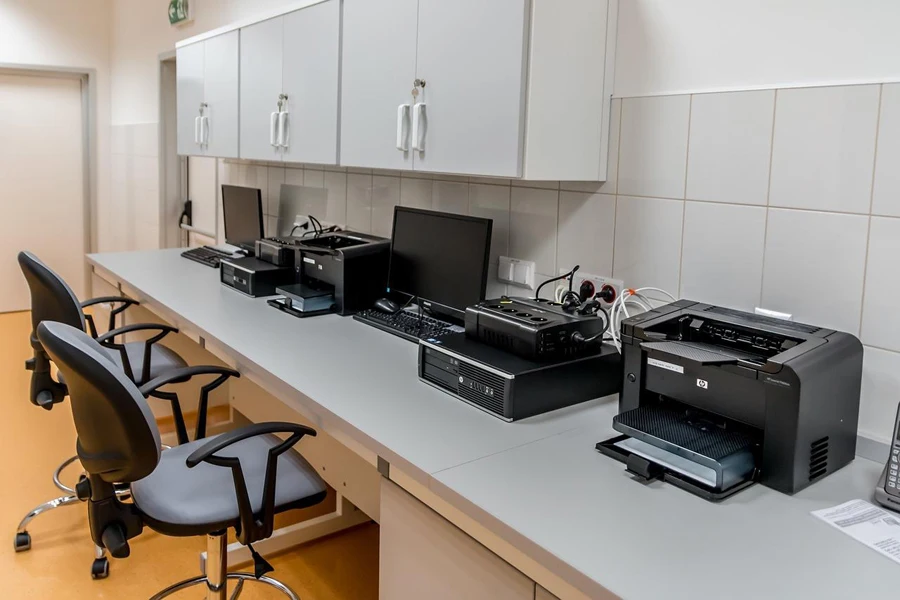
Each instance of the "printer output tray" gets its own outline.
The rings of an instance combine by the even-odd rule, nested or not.
[[[612,427],[624,435],[597,444],[596,448],[601,452],[624,463],[629,471],[645,479],[661,478],[675,485],[711,500],[720,500],[752,483],[756,474],[756,451],[758,446],[756,438],[748,433],[719,427],[701,413],[690,412],[669,406],[645,406],[616,415]]]

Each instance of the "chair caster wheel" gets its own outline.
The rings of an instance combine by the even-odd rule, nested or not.
[[[31,535],[27,532],[16,533],[14,544],[15,552],[23,552],[27,551],[31,549]]]
[[[92,564],[91,571],[91,575],[92,579],[104,579],[108,577],[109,573],[109,561],[107,557],[104,557],[99,559],[95,559]]]

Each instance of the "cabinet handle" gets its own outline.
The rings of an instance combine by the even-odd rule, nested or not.
[[[272,112],[270,116],[270,146],[278,146],[277,133],[279,116],[279,112]]]
[[[398,106],[397,119],[396,148],[400,151],[408,152],[409,126],[409,118],[410,104],[402,104]]]
[[[194,137],[195,143],[199,145],[201,143],[200,138],[201,140],[201,116],[197,116],[195,119]]]
[[[201,144],[208,145],[209,141],[209,134],[210,130],[209,123],[209,117],[204,115],[201,119]]]
[[[288,148],[290,142],[289,117],[289,112],[282,112],[278,113],[278,145],[283,148]]]
[[[423,102],[421,103],[416,103],[413,110],[413,123],[412,127],[413,149],[417,151],[425,151],[425,139],[427,122],[427,118],[425,110],[427,104]]]

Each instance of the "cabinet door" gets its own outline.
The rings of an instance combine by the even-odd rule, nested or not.
[[[239,31],[233,31],[205,41],[204,94],[208,124],[207,142],[204,154],[210,156],[233,158],[238,158],[239,84]]]
[[[196,140],[196,129],[197,119],[200,115],[200,106],[204,100],[204,44],[200,42],[176,49],[176,56],[177,147],[177,154],[182,155],[202,155],[202,149]]]
[[[284,17],[284,39],[283,90],[288,97],[289,125],[290,133],[287,147],[283,151],[284,161],[309,163],[336,164],[338,159],[337,152],[339,84],[340,22],[340,0],[330,0],[289,14]]]
[[[411,92],[415,75],[415,52],[417,0],[344,0],[342,63],[341,112],[341,141],[340,152],[342,165],[377,168],[400,169],[411,169],[411,152],[397,149],[398,106],[412,103]]]
[[[521,176],[524,122],[524,102],[526,51],[527,0],[453,0],[419,0],[416,77],[425,80],[426,86],[420,100],[426,103],[420,124],[420,134],[424,142],[424,152],[415,152],[414,169],[438,172],[513,177]]]
[[[283,50],[283,16],[240,29],[240,157],[244,159],[267,160],[281,160],[281,149],[273,144],[271,114],[278,111],[278,100],[282,90]]]

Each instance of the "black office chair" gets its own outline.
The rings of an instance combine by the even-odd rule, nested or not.
[[[219,376],[201,388],[195,440],[206,436],[206,416],[209,394],[233,374],[233,370],[210,366],[188,368],[185,361],[172,350],[157,343],[166,335],[178,330],[170,326],[157,324],[133,324],[115,329],[116,317],[129,307],[139,303],[131,298],[113,296],[97,298],[81,303],[62,278],[30,252],[21,252],[17,258],[30,290],[32,303],[32,326],[31,343],[34,354],[26,363],[26,368],[32,372],[30,401],[48,411],[66,397],[68,391],[64,377],[54,382],[50,371],[50,360],[36,335],[37,326],[44,321],[61,322],[83,330],[87,327],[93,337],[105,347],[105,351],[129,379],[141,384],[154,380],[159,383],[147,393],[171,403],[179,445],[189,441],[184,418],[177,394],[158,389],[166,384],[184,382],[197,375],[211,374]],[[65,495],[42,504],[28,513],[19,524],[14,541],[16,553],[31,549],[31,537],[27,529],[30,522],[41,513],[78,502],[75,489],[62,483],[61,472],[79,457],[73,456],[62,463],[53,474],[53,482]],[[117,305],[110,313],[108,332],[99,336],[93,316],[84,312],[85,307],[107,302]],[[108,560],[98,548],[91,570],[93,578],[105,578],[108,574]],[[145,341],[122,343],[114,341],[122,334],[144,330],[159,331],[156,335]]]
[[[166,536],[208,536],[207,575],[179,582],[153,596],[151,600],[159,600],[187,587],[205,583],[208,600],[226,600],[228,579],[238,580],[231,599],[237,599],[245,581],[254,579],[276,588],[293,600],[300,600],[285,584],[264,576],[272,568],[250,547],[257,573],[227,573],[226,529],[234,527],[239,541],[247,546],[272,535],[275,514],[291,509],[313,506],[326,498],[326,486],[313,468],[299,454],[287,451],[305,435],[317,435],[314,429],[291,423],[261,423],[161,451],[158,430],[142,391],[113,363],[104,348],[81,330],[60,323],[44,322],[38,326],[38,339],[66,379],[78,438],[78,455],[89,477],[78,485],[78,496],[87,500],[91,533],[95,543],[109,550],[113,557],[124,558],[130,555],[128,540],[139,535],[145,525]],[[132,503],[123,503],[116,494],[116,484],[130,484]],[[288,434],[283,442],[275,433]]]

